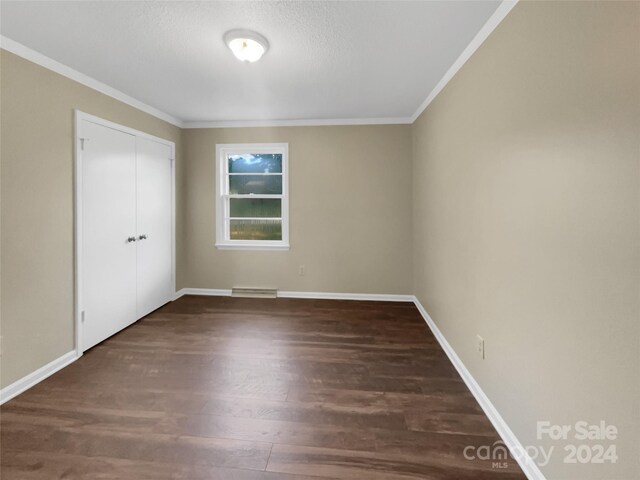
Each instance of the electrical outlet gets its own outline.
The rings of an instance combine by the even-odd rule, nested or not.
[[[484,360],[485,358],[485,345],[484,340],[480,335],[476,335],[476,345],[477,352],[480,358]]]
[[[305,265],[300,265],[299,268],[299,274],[300,276],[304,276],[305,274]]]

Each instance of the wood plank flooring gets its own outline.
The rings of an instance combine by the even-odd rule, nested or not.
[[[406,303],[286,299],[256,299],[186,296],[162,308],[89,351],[81,359],[0,408],[0,477],[4,480],[54,479],[171,480],[290,480],[525,479],[516,462],[509,458],[506,468],[494,468],[491,460],[466,460],[462,454],[466,446],[493,445],[499,438],[413,305]]]

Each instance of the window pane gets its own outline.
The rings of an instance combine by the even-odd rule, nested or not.
[[[230,199],[230,217],[268,217],[277,218],[281,217],[281,199]]]
[[[282,240],[282,225],[281,220],[230,220],[230,240]]]
[[[266,176],[262,175],[241,175],[239,176],[229,175],[229,194],[282,194],[282,175],[270,175]]]
[[[229,173],[282,173],[282,154],[243,154],[239,155],[228,155],[228,163]]]

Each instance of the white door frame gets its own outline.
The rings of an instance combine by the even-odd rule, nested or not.
[[[83,204],[82,191],[82,159],[83,145],[82,122],[87,121],[139,137],[147,138],[171,147],[171,184],[172,188],[171,195],[172,246],[171,250],[172,254],[171,264],[172,274],[172,291],[175,292],[176,278],[176,248],[175,233],[176,229],[175,184],[175,143],[162,138],[151,135],[86,113],[76,109],[74,110],[75,120],[74,149],[74,182],[75,186],[74,213],[74,236],[75,240],[74,251],[75,267],[74,265],[75,287],[75,348],[78,358],[83,354],[82,347],[83,310],[82,281],[82,226],[82,208]]]

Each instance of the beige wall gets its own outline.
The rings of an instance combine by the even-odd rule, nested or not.
[[[362,126],[210,129],[185,129],[183,137],[186,165],[185,180],[188,187],[185,192],[186,224],[184,246],[186,254],[185,285],[196,288],[275,287],[283,290],[360,293],[407,294],[411,293],[411,156],[410,125],[392,126]],[[253,142],[289,142],[290,188],[290,251],[235,251],[215,249],[215,147],[217,143],[248,143]],[[299,265],[306,265],[305,276],[298,275]]]
[[[271,129],[182,130],[8,52],[1,51],[1,110],[1,331],[3,343],[0,371],[0,386],[5,387],[74,348],[73,227],[73,110],[76,109],[177,142],[177,287],[228,288],[235,286],[275,286],[283,290],[397,294],[411,293],[411,131],[409,126],[335,127],[310,127]],[[264,142],[269,141],[290,143],[291,229],[291,250],[287,252],[244,252],[215,250],[214,160],[216,143]],[[298,276],[298,266],[306,266],[305,277]],[[190,144],[184,156],[182,144]]]
[[[180,154],[180,129],[3,50],[0,57],[1,143],[1,332],[3,337],[0,386],[4,387],[73,349],[74,344],[73,215],[73,110],[78,109],[176,142],[178,163]],[[183,181],[178,167],[178,182]]]
[[[536,446],[536,420],[567,424],[604,420],[620,428],[617,466],[563,466],[563,443],[555,443],[554,462],[543,470],[549,479],[574,478],[630,479],[638,476],[640,345],[640,70],[639,61],[640,3],[521,2],[467,63],[413,126],[319,127],[181,130],[4,51],[1,58],[1,243],[2,387],[73,349],[73,108],[175,141],[178,145],[178,287],[229,288],[236,286],[262,286],[301,291],[406,294],[413,290],[523,444]],[[291,172],[291,250],[287,252],[241,252],[215,249],[215,143],[289,142]],[[482,361],[475,354],[475,334],[485,337],[487,358]],[[306,265],[306,276],[297,275],[301,264]]]
[[[520,2],[415,123],[413,131],[414,277],[416,294],[480,385],[524,445],[536,445],[536,420],[565,424],[605,421],[619,427],[618,465],[564,466],[564,443],[557,443],[553,464],[543,470],[549,479],[638,479],[640,352],[640,164],[640,2]],[[475,354],[475,334],[485,337],[486,361]]]

